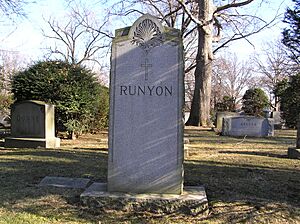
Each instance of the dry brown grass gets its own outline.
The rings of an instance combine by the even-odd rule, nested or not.
[[[80,190],[52,188],[39,188],[35,185],[45,176],[87,177],[95,181],[105,181],[107,170],[107,132],[96,135],[85,135],[74,141],[62,140],[62,147],[58,149],[47,150],[43,149],[8,149],[0,148],[0,223],[156,223],[293,223],[300,223],[300,160],[287,159],[287,148],[295,143],[295,131],[277,131],[275,137],[265,138],[233,138],[215,135],[212,131],[190,128],[185,130],[185,136],[190,139],[190,144],[186,145],[188,151],[185,163],[185,185],[205,185],[209,201],[210,213],[206,219],[176,214],[169,215],[145,213],[129,213],[118,211],[112,211],[92,210],[81,205],[79,200]]]

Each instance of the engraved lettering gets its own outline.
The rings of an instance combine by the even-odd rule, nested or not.
[[[163,88],[161,86],[157,86],[159,87],[156,87],[156,95],[161,96],[163,93]]]
[[[129,86],[129,95],[136,95],[136,86]]]
[[[172,96],[173,94],[173,87],[171,86],[163,86],[165,85],[159,86],[148,86],[130,85],[126,86],[122,85],[121,87],[120,85],[120,95],[141,96],[141,95],[148,96]]]
[[[170,86],[170,90],[166,85],[165,88],[165,96],[167,96],[167,91],[171,97],[172,95],[172,86]]]
[[[124,95],[121,93],[123,92],[125,96],[126,94],[127,96],[126,90],[127,92],[127,86],[121,86],[120,89],[121,87],[120,95]]]
[[[156,86],[152,86],[152,88],[151,88],[148,86],[147,85],[149,92],[150,90],[150,96],[152,96],[152,92],[155,87]]]
[[[145,95],[145,86],[143,86],[143,88],[140,86],[138,86],[138,94],[139,96],[141,91],[142,95]]]

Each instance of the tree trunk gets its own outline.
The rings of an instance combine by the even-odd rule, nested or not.
[[[198,0],[199,8],[199,21],[205,21],[203,26],[198,25],[198,49],[196,59],[196,67],[194,75],[195,77],[195,85],[194,94],[191,106],[191,110],[189,118],[185,125],[198,126],[202,126],[206,127],[211,124],[210,119],[210,110],[211,88],[212,66],[212,25],[212,9],[213,5],[212,0]]]

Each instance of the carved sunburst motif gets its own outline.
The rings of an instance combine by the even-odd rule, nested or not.
[[[163,35],[159,28],[152,20],[148,19],[145,19],[137,25],[135,30],[133,34],[133,38],[132,43],[135,44],[140,47],[147,52],[151,50],[153,48],[162,44],[164,40]]]

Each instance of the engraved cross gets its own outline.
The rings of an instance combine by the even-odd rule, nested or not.
[[[148,80],[149,68],[152,67],[152,66],[153,65],[148,63],[148,60],[149,59],[145,58],[145,63],[140,65],[142,66],[140,67],[144,67],[145,69],[145,80],[147,81]]]

